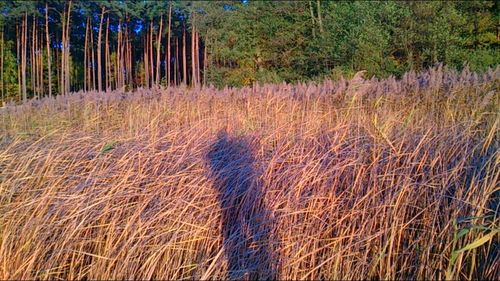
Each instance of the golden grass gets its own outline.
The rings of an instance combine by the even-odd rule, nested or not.
[[[197,89],[139,90],[134,93],[80,93],[5,109],[0,114],[0,279],[183,279],[252,278],[307,279],[352,279],[369,278],[392,279],[497,279],[500,273],[499,236],[499,106],[497,69],[489,79],[446,89],[442,86],[372,95],[366,85],[380,86],[383,81],[366,81],[354,88],[352,80],[345,89],[329,91],[332,81],[319,85],[269,85],[252,89],[233,90]]]

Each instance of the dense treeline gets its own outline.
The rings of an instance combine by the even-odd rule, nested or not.
[[[461,68],[466,61],[474,71],[497,65],[499,61],[499,4],[495,1],[364,2],[304,1],[280,2],[240,1],[104,1],[49,0],[45,1],[0,1],[0,85],[2,100],[25,100],[33,97],[50,96],[77,90],[95,90],[102,91],[118,88],[150,87],[180,85],[200,86],[206,84],[238,86],[261,82],[294,81],[348,75],[360,70],[366,70],[368,75],[384,76],[401,74],[412,69],[418,70],[442,62],[452,67]]]

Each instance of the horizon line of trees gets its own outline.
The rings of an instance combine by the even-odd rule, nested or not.
[[[425,68],[440,62],[459,68],[467,61],[474,71],[498,65],[500,58],[498,50],[500,37],[499,5],[497,1],[431,2],[340,2],[315,0],[282,2],[252,1],[182,1],[106,0],[94,1],[72,0],[20,1],[10,0],[0,2],[0,87],[2,102],[9,100],[24,100],[77,91],[107,91],[112,89],[187,85],[197,87],[208,84],[238,86],[250,85],[256,82],[289,82],[349,75],[360,70],[366,70],[368,75],[384,76],[393,75],[398,76],[407,71]]]

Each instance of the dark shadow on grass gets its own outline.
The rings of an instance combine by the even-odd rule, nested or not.
[[[222,214],[221,220],[225,253],[229,263],[229,269],[228,279],[277,279],[277,266],[273,251],[271,235],[272,219],[269,211],[264,204],[262,186],[259,182],[252,147],[249,141],[243,137],[231,137],[225,132],[220,132],[216,141],[211,147],[207,156],[211,174],[217,192]]]

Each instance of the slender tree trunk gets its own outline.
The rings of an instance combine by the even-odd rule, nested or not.
[[[69,18],[69,14],[71,7],[71,0],[68,4],[68,11],[64,10],[61,21],[62,27],[62,37],[61,41],[62,45],[61,54],[61,66],[60,77],[61,75],[60,84],[60,90],[63,95],[70,91],[68,85],[69,75],[68,58],[69,60],[68,51],[68,40]]]
[[[122,28],[123,28],[122,24],[122,20],[120,17],[118,27],[117,53],[116,59],[117,81],[117,88],[122,88],[123,86],[123,80],[124,66],[122,56],[123,42],[123,35]]]
[[[2,29],[0,35],[1,44],[0,65],[0,71],[1,79],[0,77],[1,87],[1,92],[2,102],[1,106],[3,107],[5,101],[4,86],[4,28],[2,25]]]
[[[323,25],[321,11],[321,5],[320,0],[317,0],[317,7],[318,21],[320,29],[320,33],[323,33]]]
[[[34,14],[32,18],[31,39],[30,62],[31,82],[31,91],[34,97],[37,97],[36,84],[36,78],[35,73],[36,69],[35,50],[36,43],[35,28],[35,18]]]
[[[156,42],[156,73],[155,84],[157,87],[160,83],[160,68],[161,70],[160,63],[161,59],[160,58],[160,51],[162,35],[163,21],[163,16],[161,16],[160,20],[159,31],[157,35]]]
[[[172,6],[172,2],[170,2],[169,6],[168,23],[167,42],[167,56],[165,62],[165,68],[167,80],[167,87],[171,86],[170,85],[171,79],[171,24]]]
[[[191,33],[191,83],[193,87],[196,87],[196,65],[195,46],[195,41],[196,27],[194,23],[194,15],[193,17]]]
[[[62,95],[64,95],[65,91],[65,13],[64,11],[63,16],[61,22],[62,30],[61,45],[62,45],[61,50],[61,54],[60,79],[60,83],[59,88],[61,96]]]
[[[21,63],[22,65],[21,58],[20,48],[21,42],[20,40],[21,36],[21,32],[19,27],[19,23],[16,23],[16,45],[17,71],[18,92],[20,99],[22,96],[22,90],[21,83],[22,85],[21,76]]]
[[[149,88],[149,53],[148,55],[149,47],[149,31],[147,31],[146,36],[144,42],[144,80],[143,85],[147,88]]]
[[[23,29],[22,58],[22,64],[21,68],[22,76],[22,85],[23,101],[26,102],[27,100],[27,93],[26,76],[26,72],[27,42],[27,28],[28,18],[27,13],[25,13],[24,20]]]
[[[178,78],[179,72],[178,74],[179,68],[178,69],[179,63],[178,64],[179,59],[179,50],[178,52],[179,46],[178,37],[176,37],[175,40],[175,49],[176,55],[175,53],[174,68],[174,85],[177,86],[178,84]]]
[[[132,83],[132,76],[131,78],[132,69],[131,67],[129,57],[130,59],[129,37],[128,30],[128,25],[129,23],[128,16],[126,16],[126,20],[125,35],[125,43],[124,41],[125,47],[125,54],[126,74],[126,82],[124,82],[128,85],[131,85]]]
[[[105,12],[105,7],[103,6],[102,8],[100,20],[98,35],[97,50],[97,77],[98,91],[102,93],[102,51],[101,44],[102,32],[102,28],[104,17]]]
[[[35,28],[35,32],[34,30],[35,36],[35,49],[34,53],[35,65],[35,88],[37,93],[37,97],[40,98],[42,97],[41,93],[40,80],[39,72],[40,66],[40,62],[39,57],[40,59],[39,50],[39,43],[38,28]]]
[[[95,58],[94,41],[92,23],[92,19],[90,19],[90,44],[91,60],[89,72],[89,75],[91,75],[92,89],[94,92],[96,89],[96,63]]]
[[[52,97],[52,82],[51,63],[50,43],[49,27],[48,22],[48,2],[46,2],[45,17],[46,40],[47,53],[47,57],[48,77],[48,83],[49,97]]]
[[[183,81],[184,85],[187,85],[188,80],[187,79],[187,64],[186,47],[186,29],[184,25],[183,34]]]
[[[124,73],[124,86],[126,86],[130,83],[128,75],[129,75],[128,60],[128,25],[127,16],[125,16],[124,31],[123,36],[123,49],[124,47],[123,54],[123,64],[125,72]]]
[[[312,33],[313,39],[316,39],[316,31],[315,26],[316,22],[313,9],[312,1],[309,1],[309,6],[311,18],[312,24]]]
[[[61,67],[58,67],[58,64],[61,59],[62,61],[61,55],[61,51],[58,51],[56,48],[55,52],[56,70],[57,83],[58,87],[60,87],[61,83],[60,79],[61,77]],[[57,91],[61,92],[60,88],[57,89],[59,90]]]
[[[125,17],[127,18],[127,22],[125,34],[126,38],[125,40],[126,48],[126,54],[127,74],[127,84],[131,86],[132,87],[134,86],[134,82],[132,74],[133,73],[132,62],[132,53],[131,42],[129,42],[129,31],[128,26],[130,22],[129,19],[128,15]]]
[[[196,59],[196,82],[199,87],[201,85],[200,62],[200,52],[199,37],[199,33],[197,30],[195,36],[196,47],[195,49],[196,51],[195,55]]]
[[[132,49],[132,41],[131,43],[129,38],[128,45],[128,56],[129,70],[130,82],[131,86],[134,86],[135,82],[134,80],[134,76],[132,74],[134,70],[134,66],[132,63],[132,54],[133,50]],[[127,35],[127,39],[129,36],[130,35]]]
[[[36,55],[37,63],[37,74],[38,88],[39,96],[43,98],[43,45],[43,37],[41,33],[40,28],[37,27],[36,31],[37,37],[37,45],[36,49],[37,57]]]
[[[84,48],[84,90],[85,92],[88,91],[88,54],[88,42],[89,26],[89,22],[90,18],[91,17],[87,16],[86,27],[85,33]]]
[[[72,1],[70,0],[68,3],[67,19],[66,28],[65,43],[66,41],[65,53],[66,57],[65,61],[66,63],[66,70],[65,72],[66,76],[65,83],[66,87],[65,92],[68,93],[70,92],[70,78],[71,74],[70,69],[70,38],[69,34],[70,28],[70,21],[71,15]]]
[[[151,87],[153,87],[155,85],[155,81],[154,70],[155,69],[154,60],[153,53],[154,55],[153,44],[154,35],[153,31],[154,27],[153,25],[153,21],[151,21],[150,24],[149,50],[150,68]]]
[[[208,39],[208,35],[206,35],[205,38],[204,47],[203,64],[203,86],[206,87],[207,74],[208,64],[208,54],[207,49]]]
[[[106,86],[105,90],[106,92],[110,90],[111,84],[110,77],[111,79],[110,70],[110,65],[109,46],[109,14],[107,17],[106,29],[105,42],[105,82]]]
[[[42,97],[45,95],[44,80],[44,69],[43,50],[44,46],[43,45],[43,29],[39,28],[37,32],[39,35],[39,44],[38,48],[39,56],[38,54],[39,62],[39,81],[40,93]]]

